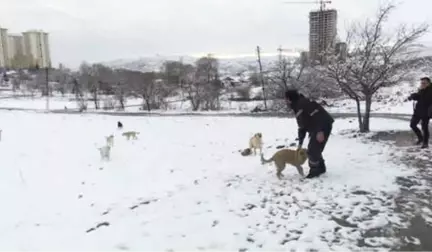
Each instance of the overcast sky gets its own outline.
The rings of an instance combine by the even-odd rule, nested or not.
[[[279,45],[288,48],[308,48],[308,12],[312,9],[318,8],[318,4],[283,4],[284,0],[0,0],[0,27],[9,29],[9,33],[17,33],[31,29],[42,29],[50,33],[50,41],[53,64],[61,62],[74,67],[83,60],[94,62],[154,55],[158,53],[163,55],[211,53],[238,54],[252,53],[257,44],[266,52],[274,52]],[[339,33],[343,39],[343,29],[350,20],[363,18],[374,15],[381,0],[334,0],[330,6],[338,10]],[[413,23],[428,22],[432,24],[432,0],[404,0],[392,16],[392,23],[408,22]],[[428,34],[423,40],[432,42],[432,35]],[[291,0],[308,2],[310,0]]]

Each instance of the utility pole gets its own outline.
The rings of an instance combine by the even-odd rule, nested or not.
[[[49,86],[49,66],[47,61],[46,72],[46,88],[47,92],[46,101],[46,111],[49,112],[50,110],[50,104],[49,97],[50,93]]]
[[[267,109],[267,101],[266,97],[265,84],[263,74],[263,72],[261,60],[261,53],[260,48],[258,45],[256,49],[257,51],[257,55],[258,59],[257,59],[259,67],[260,72],[261,86],[262,84],[263,97],[264,107],[266,111]]]
[[[48,59],[45,60],[48,62],[44,62],[43,52],[42,47],[42,42],[43,34],[40,32],[38,32],[37,35],[39,38],[39,47],[40,53],[41,63],[44,64],[46,63],[45,70],[46,77],[45,81],[46,103],[46,112],[49,112],[49,93],[50,95],[49,88],[49,68]]]

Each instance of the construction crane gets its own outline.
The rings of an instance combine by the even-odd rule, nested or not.
[[[285,1],[284,4],[319,4],[320,6],[320,11],[323,11],[325,9],[326,5],[326,4],[330,4],[332,2],[329,0],[320,0],[318,1]]]

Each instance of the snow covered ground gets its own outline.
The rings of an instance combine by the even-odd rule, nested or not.
[[[294,142],[297,130],[294,119],[256,118],[173,117],[122,117],[95,115],[68,115],[2,111],[0,127],[3,131],[0,146],[0,197],[2,201],[0,220],[0,249],[5,250],[212,250],[239,250],[286,251],[292,249],[304,250],[309,249],[351,251],[358,248],[361,238],[369,246],[386,249],[397,241],[381,237],[362,237],[369,229],[388,228],[403,224],[394,209],[394,197],[399,192],[394,178],[413,173],[407,167],[389,162],[392,151],[389,146],[373,143],[366,143],[360,138],[349,138],[339,133],[357,126],[352,119],[340,119],[335,122],[333,134],[325,152],[329,172],[316,180],[303,181],[292,167],[286,168],[284,181],[276,179],[274,165],[261,166],[258,156],[242,157],[237,150],[247,147],[248,138],[255,132],[262,132],[265,144],[265,156],[270,156],[275,150],[275,146]],[[97,148],[111,132],[116,135],[110,163],[101,161]],[[374,119],[374,130],[405,129],[407,122],[381,119]],[[116,128],[117,120],[122,120],[126,130],[140,131],[139,140],[127,142]]]
[[[375,95],[372,107],[372,113],[410,114],[413,110],[413,103],[405,100],[409,94],[416,91],[416,84],[404,83],[403,84],[387,88],[383,88]],[[12,108],[29,109],[44,110],[46,107],[46,98],[40,96],[31,98],[29,97],[12,97],[12,92],[2,92],[0,99],[0,108]],[[263,107],[263,101],[251,101],[247,102],[229,101],[227,96],[223,96],[221,103],[222,110],[215,112],[205,112],[210,114],[219,113],[246,113],[251,111],[257,106]],[[357,109],[354,100],[347,99],[327,100],[331,106],[327,107],[330,112],[337,113],[356,113]],[[168,108],[165,110],[153,111],[161,113],[178,113],[193,112],[189,101],[180,101],[181,97],[173,97],[169,99]],[[57,96],[50,98],[50,109],[55,110],[63,109],[66,107],[69,109],[76,109],[78,106],[76,101],[74,101],[74,97],[69,95],[65,97]],[[126,104],[126,112],[141,112],[142,99],[134,98],[128,98]],[[260,87],[251,89],[251,97],[255,96],[259,93]],[[94,110],[94,104],[90,100],[88,103],[88,110]],[[362,102],[361,108],[364,112],[364,102]],[[99,104],[103,106],[103,100]],[[270,106],[272,101],[268,101]]]
[[[412,83],[402,83],[399,85],[380,89],[374,97],[374,101],[372,105],[372,112],[379,113],[407,114],[411,114],[413,111],[413,101],[406,101],[407,97],[412,93],[417,91],[418,84]],[[331,112],[349,112],[356,113],[357,110],[356,105],[354,100],[346,99],[342,99],[331,102],[333,106],[327,109]],[[361,104],[361,110],[364,111],[364,101]]]
[[[21,109],[42,110],[46,110],[46,98],[38,96],[39,97],[16,97],[0,98],[0,108]],[[221,111],[213,112],[210,113],[242,113],[249,112],[258,105],[262,105],[262,101],[239,102],[235,101],[223,101],[221,107],[222,107]],[[52,110],[62,110],[66,107],[69,109],[77,109],[78,105],[73,96],[65,97],[56,96],[54,97],[50,97],[49,104],[49,108]],[[192,108],[189,101],[178,101],[178,98],[172,98],[177,102],[169,102],[167,110],[154,110],[154,112],[179,113],[192,112]],[[125,112],[142,112],[141,108],[143,101],[142,99],[134,98],[128,98],[126,104]],[[88,111],[94,110],[94,103],[90,100],[88,103]],[[103,106],[103,101],[100,101],[100,106]]]

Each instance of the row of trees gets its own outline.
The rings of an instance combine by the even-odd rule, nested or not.
[[[166,98],[176,95],[181,95],[182,99],[189,100],[194,110],[218,110],[220,106],[220,98],[223,88],[218,72],[218,60],[209,56],[198,59],[194,65],[184,63],[180,61],[168,61],[164,63],[162,68],[158,71],[144,72],[125,69],[113,69],[101,64],[81,64],[78,71],[72,71],[68,69],[50,69],[48,78],[51,85],[50,92],[57,91],[63,95],[70,93],[75,95],[81,110],[85,110],[87,106],[86,94],[91,94],[91,99],[96,109],[101,109],[100,100],[113,98],[118,102],[121,109],[125,108],[127,97],[139,97],[143,99],[143,109],[149,110],[162,108],[167,105]],[[46,90],[46,70],[32,70],[27,72],[19,71],[15,78],[11,78],[13,89],[17,90],[24,86],[33,93],[39,90],[44,94]]]

